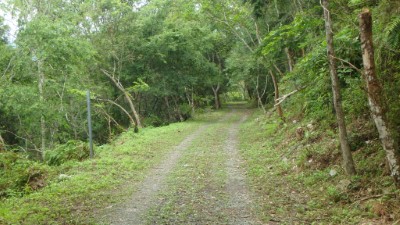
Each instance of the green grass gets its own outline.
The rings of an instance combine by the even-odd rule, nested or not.
[[[110,144],[95,148],[96,154],[94,159],[81,162],[67,162],[59,166],[53,166],[51,170],[57,172],[46,178],[46,187],[23,196],[5,198],[0,204],[0,224],[87,224],[94,223],[93,212],[113,203],[122,201],[123,197],[129,195],[134,190],[135,184],[143,179],[149,169],[161,161],[163,157],[193,131],[206,122],[214,121],[221,117],[225,112],[220,112],[198,115],[196,119],[183,123],[176,123],[163,127],[142,129],[140,133],[136,134],[131,131],[126,132]],[[58,179],[58,174],[65,174],[71,177],[66,179]]]

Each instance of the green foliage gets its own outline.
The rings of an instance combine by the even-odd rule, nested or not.
[[[132,86],[127,89],[128,91],[139,92],[144,92],[149,90],[150,88],[148,84],[141,79],[139,77],[137,82],[136,80],[133,85],[134,86]]]
[[[243,93],[242,93],[238,91],[229,91],[231,92],[227,92],[225,95],[228,102],[233,102],[244,101],[245,99]]]
[[[327,189],[327,195],[331,201],[332,201],[336,203],[341,201],[348,200],[348,196],[344,193],[340,192],[337,188],[333,186],[329,186]]]
[[[349,0],[349,5],[352,6],[356,6],[362,3],[362,0]]]
[[[400,48],[400,18],[398,15],[396,18],[395,16],[392,20],[387,26],[385,30],[385,37],[387,41],[389,46],[393,49],[397,49]]]
[[[360,116],[368,114],[368,103],[364,88],[363,89],[363,84],[360,78],[361,77],[346,77],[345,80],[347,88],[343,90],[343,105],[344,109],[349,115]]]
[[[255,203],[263,214],[259,218],[265,223],[269,222],[272,214],[274,218],[280,218],[280,223],[290,223],[292,218],[288,217],[288,212],[294,212],[298,221],[318,221],[323,224],[328,223],[340,223],[344,220],[355,224],[370,220],[374,221],[381,219],[380,215],[372,214],[369,206],[374,200],[368,198],[378,196],[376,201],[381,202],[387,212],[398,217],[398,202],[394,191],[393,179],[388,176],[381,176],[385,169],[385,152],[381,149],[378,137],[367,137],[368,142],[361,145],[353,152],[354,158],[357,163],[358,175],[353,177],[346,176],[341,168],[340,154],[334,132],[319,122],[313,122],[313,130],[308,130],[307,125],[310,121],[304,121],[295,123],[279,124],[277,117],[273,114],[266,116],[260,111],[251,115],[240,128],[240,148],[248,174],[251,189],[258,196]],[[356,135],[360,134],[365,138],[367,132],[374,132],[374,126],[365,127],[360,130],[351,130]],[[297,127],[305,128],[305,137],[301,140],[297,139],[295,135]],[[361,126],[354,123],[355,127]],[[387,203],[385,199],[391,199]]]
[[[192,109],[190,105],[186,103],[182,104],[179,107],[180,112],[181,112],[183,117],[186,119],[190,118],[192,115],[191,116],[192,112]]]
[[[318,18],[314,18],[304,13],[302,14],[297,14],[292,22],[286,25],[281,26],[273,30],[266,35],[263,40],[263,47],[262,54],[268,58],[273,60],[283,53],[282,49],[286,47],[295,50],[303,48],[313,44],[314,38],[310,34],[310,33],[322,28],[322,21]]]
[[[43,188],[46,184],[45,180],[46,176],[50,173],[51,169],[47,166],[40,163],[28,160],[26,155],[16,153],[12,152],[0,152],[0,198],[11,197],[19,197],[38,189]]]
[[[89,156],[89,150],[88,143],[87,143],[80,141],[75,141],[71,140],[66,143],[57,146],[53,149],[49,150],[45,152],[45,156],[44,158],[45,162],[49,165],[60,165],[68,161],[74,160],[79,161],[86,160]]]
[[[145,126],[151,126],[158,127],[164,125],[166,125],[162,118],[157,117],[159,116],[154,115],[150,115],[145,118],[144,118],[143,122]]]

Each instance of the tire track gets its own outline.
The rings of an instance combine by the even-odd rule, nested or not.
[[[139,224],[143,224],[144,220],[143,217],[149,208],[150,208],[158,203],[156,197],[159,192],[167,187],[166,178],[175,167],[183,152],[190,147],[193,141],[207,129],[211,124],[204,124],[193,133],[184,139],[159,165],[148,172],[149,174],[139,186],[137,191],[133,195],[127,202],[117,207],[110,210],[103,218],[110,224],[126,225]],[[232,114],[232,112],[224,116],[219,122],[227,120]]]
[[[245,173],[241,167],[243,160],[240,155],[238,149],[238,131],[240,124],[244,122],[247,118],[247,115],[244,115],[241,120],[237,122],[230,127],[228,131],[228,137],[225,142],[225,146],[224,148],[227,155],[226,168],[228,176],[226,187],[226,190],[229,196],[229,200],[227,208],[227,213],[229,216],[229,223],[232,224],[248,225],[253,224],[262,224],[256,217],[254,213],[254,209],[252,207],[253,204],[249,189],[246,182],[246,177]]]

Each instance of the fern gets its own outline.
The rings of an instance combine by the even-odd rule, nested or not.
[[[398,17],[394,17],[391,22],[387,25],[384,31],[385,37],[385,41],[391,48],[398,49],[400,46],[400,16],[396,16]]]
[[[89,150],[86,143],[79,141],[71,140],[66,143],[58,146],[54,149],[46,151],[45,154],[45,161],[46,161],[48,165],[60,165],[68,161],[72,160],[76,160],[81,161],[89,157]]]

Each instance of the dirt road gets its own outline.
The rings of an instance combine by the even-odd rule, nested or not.
[[[245,172],[241,166],[242,160],[238,151],[238,129],[240,124],[247,119],[246,110],[239,107],[232,107],[216,122],[205,121],[200,128],[188,136],[177,146],[171,152],[160,164],[151,170],[132,196],[127,197],[126,202],[109,208],[100,220],[107,224],[260,224],[252,207],[252,198],[246,180]]]

